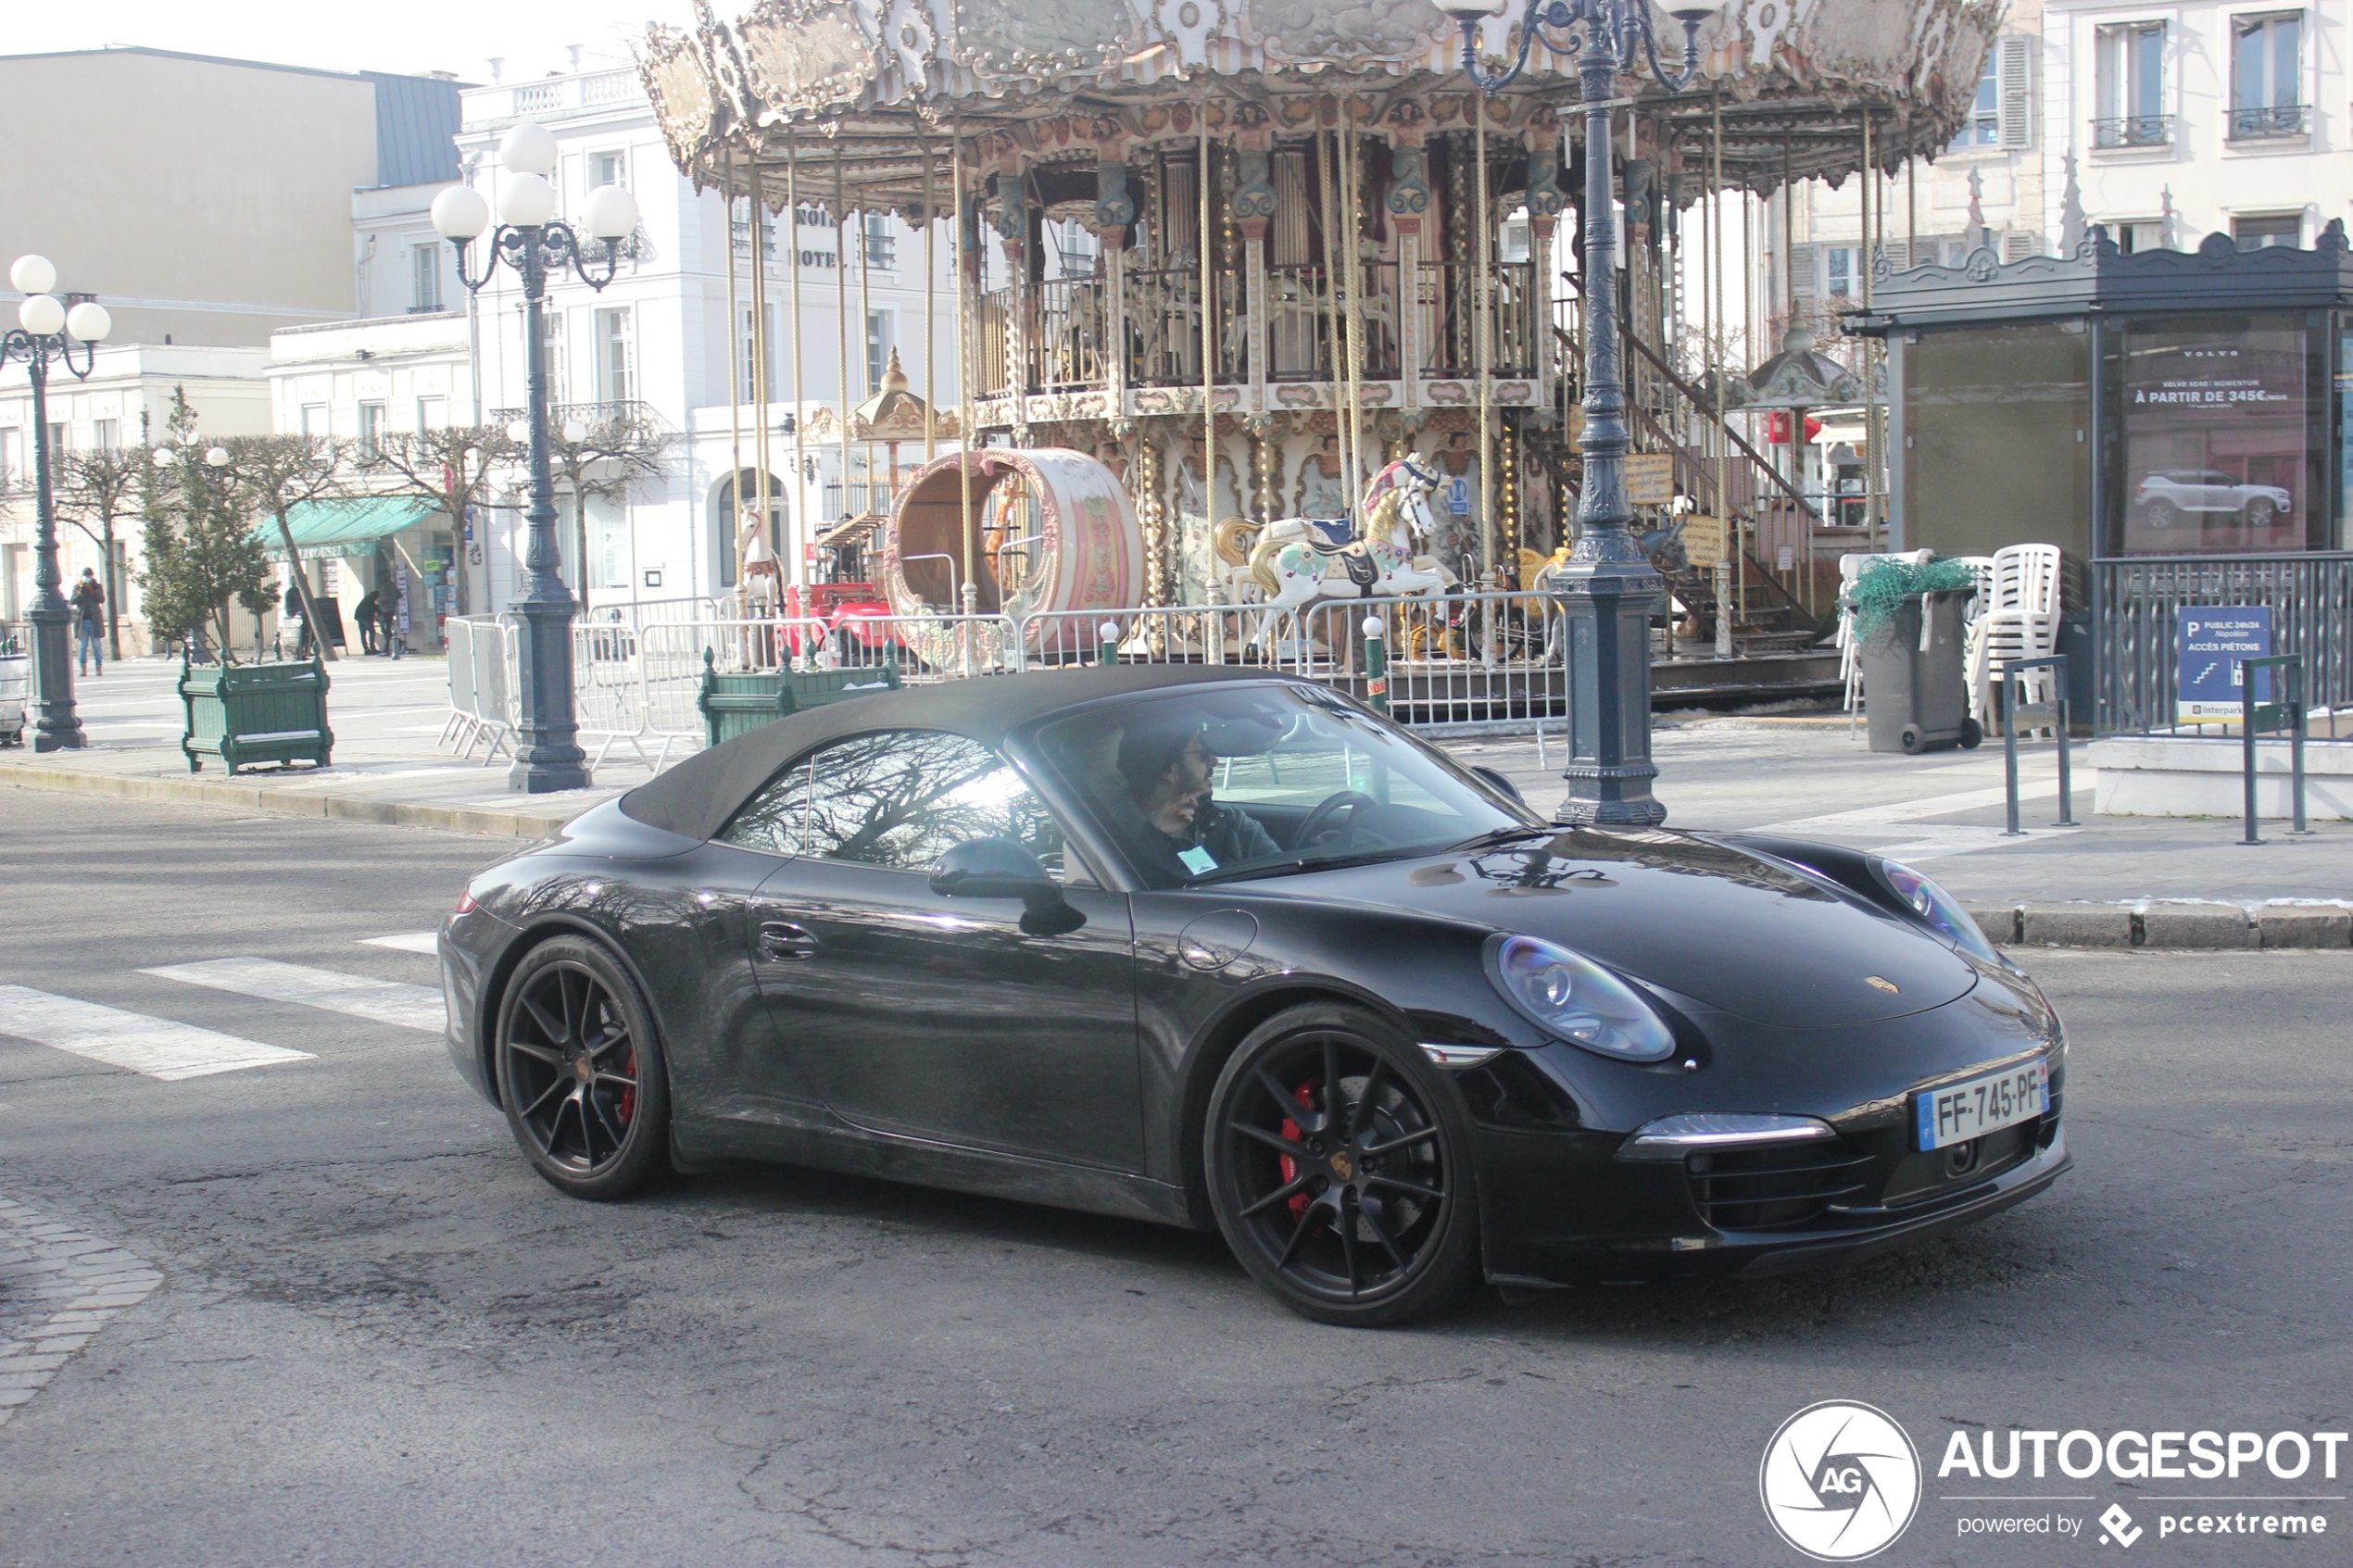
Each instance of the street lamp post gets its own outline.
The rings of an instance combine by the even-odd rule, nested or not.
[[[109,314],[94,301],[83,301],[68,309],[53,293],[57,270],[45,257],[31,254],[16,259],[9,273],[12,286],[26,296],[18,307],[18,327],[0,338],[0,366],[14,358],[24,361],[31,392],[36,508],[35,599],[26,615],[32,627],[31,670],[38,716],[33,746],[39,752],[82,748],[87,743],[79,720],[72,685],[69,610],[61,592],[45,394],[50,363],[55,359],[78,379],[87,379],[94,367],[94,346],[111,332]],[[82,363],[74,365],[73,345],[82,344]]]
[[[1681,69],[1670,73],[1659,61],[1647,0],[1528,0],[1518,33],[1516,59],[1499,76],[1484,71],[1477,56],[1479,23],[1507,11],[1511,0],[1435,0],[1462,31],[1462,69],[1490,97],[1520,76],[1540,28],[1547,31],[1547,47],[1576,58],[1585,115],[1585,198],[1579,217],[1586,260],[1581,281],[1585,364],[1579,538],[1567,566],[1554,579],[1567,628],[1571,701],[1567,794],[1554,816],[1562,823],[1653,826],[1666,820],[1666,806],[1652,797],[1650,617],[1662,599],[1663,583],[1630,532],[1622,466],[1630,444],[1618,337],[1614,256],[1616,241],[1610,120],[1617,82],[1646,58],[1651,74],[1671,93],[1680,93],[1698,71],[1697,29],[1724,0],[1683,0],[1668,7],[1685,33]]]
[[[525,592],[511,607],[524,622],[518,658],[520,734],[509,787],[532,794],[586,787],[591,779],[577,740],[571,633],[577,603],[561,579],[548,443],[545,300],[548,274],[569,269],[582,282],[599,292],[614,279],[622,242],[635,231],[639,217],[635,200],[620,185],[598,186],[587,198],[582,218],[598,245],[585,247],[571,225],[554,220],[557,194],[547,177],[558,164],[556,139],[535,121],[512,126],[501,142],[498,157],[508,174],[499,190],[497,228],[480,277],[467,275],[468,248],[491,225],[491,205],[469,185],[453,185],[438,193],[430,208],[434,225],[457,246],[460,281],[478,295],[502,259],[521,281],[525,299],[529,494]]]

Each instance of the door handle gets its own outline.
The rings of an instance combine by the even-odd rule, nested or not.
[[[819,940],[804,927],[791,922],[765,922],[759,926],[758,951],[762,958],[783,961],[805,960],[816,958],[820,949]]]

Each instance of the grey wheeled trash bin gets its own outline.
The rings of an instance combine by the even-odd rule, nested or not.
[[[1969,715],[1962,612],[1969,589],[1935,591],[1906,597],[1899,611],[1865,639],[1860,652],[1869,748],[1876,752],[1913,753],[1953,746],[1974,748],[1984,738],[1982,726]]]

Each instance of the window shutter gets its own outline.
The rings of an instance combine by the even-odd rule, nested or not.
[[[1812,244],[1797,244],[1789,247],[1793,295],[1799,299],[1812,299],[1820,293],[1818,245]]]
[[[2026,148],[2032,144],[2033,76],[2033,37],[2015,34],[1998,39],[1998,142],[2003,148]]]
[[[2001,237],[2000,251],[2002,260],[2006,263],[2014,262],[2028,257],[2042,254],[2041,236],[2033,232],[2013,230],[2005,232]]]
[[[1907,240],[1892,239],[1881,242],[1879,248],[1884,255],[1891,271],[1899,272],[1910,270],[1913,264],[1910,255],[1910,245]]]

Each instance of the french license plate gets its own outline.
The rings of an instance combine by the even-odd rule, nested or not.
[[[1917,1148],[1926,1152],[1963,1142],[2042,1116],[2047,1106],[2047,1062],[2038,1061],[1916,1095],[1914,1103]]]

